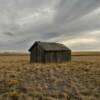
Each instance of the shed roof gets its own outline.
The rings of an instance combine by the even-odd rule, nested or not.
[[[46,51],[66,51],[71,50],[63,44],[52,42],[44,42],[36,41],[29,50],[30,52],[36,43],[42,48]]]

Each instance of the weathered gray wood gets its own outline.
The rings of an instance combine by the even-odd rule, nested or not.
[[[30,59],[31,64],[32,62],[35,63],[59,63],[66,62],[71,60],[71,50],[65,50],[67,51],[61,50],[57,51],[59,50],[55,51],[57,50],[52,51],[54,50],[50,51],[47,51],[42,48],[38,43],[35,43],[35,44],[31,50]]]

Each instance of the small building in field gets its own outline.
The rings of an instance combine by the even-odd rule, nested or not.
[[[36,41],[29,50],[30,54],[30,62],[33,63],[60,63],[64,62],[71,61],[71,50],[67,47],[64,45],[59,43],[45,42]]]

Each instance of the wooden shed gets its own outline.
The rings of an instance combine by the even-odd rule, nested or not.
[[[64,45],[59,43],[45,42],[36,41],[29,50],[30,52],[30,62],[33,63],[59,63],[66,62],[71,60],[71,50],[67,47]]]

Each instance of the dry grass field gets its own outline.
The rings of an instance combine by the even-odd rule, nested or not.
[[[0,55],[0,100],[100,100],[100,56],[75,56],[75,54],[72,58],[72,62],[59,64],[30,64],[29,61],[29,56],[27,55],[11,55],[7,54],[5,55]]]

